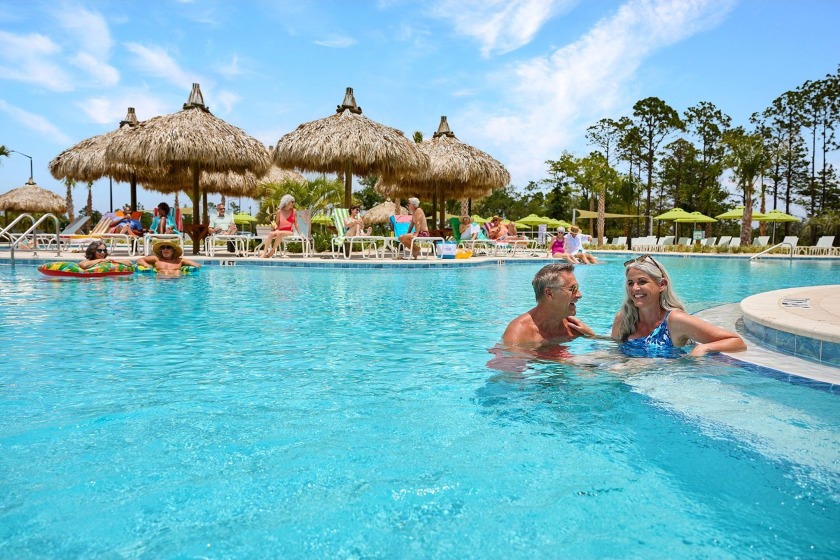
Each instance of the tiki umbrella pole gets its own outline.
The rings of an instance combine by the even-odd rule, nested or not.
[[[346,164],[344,171],[344,184],[345,190],[344,194],[345,208],[349,208],[352,203],[352,164]]]
[[[192,176],[193,182],[192,186],[193,214],[193,224],[197,226],[200,219],[199,207],[201,199],[199,189],[200,166],[198,162],[194,162],[192,165]],[[200,242],[199,237],[197,234],[193,238],[193,255],[199,255],[199,246]]]

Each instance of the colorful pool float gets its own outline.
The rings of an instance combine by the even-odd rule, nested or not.
[[[150,274],[158,272],[153,267],[149,267],[141,265],[137,265],[135,269],[137,273]],[[198,272],[199,268],[194,266],[185,265],[180,267],[181,274],[190,274]]]
[[[81,269],[76,262],[57,261],[44,264],[38,267],[38,271],[49,276],[63,277],[94,278],[113,276],[122,276],[134,274],[134,267],[130,265],[126,265],[117,263],[100,263],[88,269]]]

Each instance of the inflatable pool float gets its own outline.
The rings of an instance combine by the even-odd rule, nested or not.
[[[158,272],[152,267],[148,267],[141,265],[137,265],[135,269],[137,273],[148,274],[154,274]],[[194,266],[186,265],[180,267],[181,274],[190,274],[198,272],[199,268]]]
[[[134,267],[130,265],[126,265],[117,263],[100,263],[88,269],[81,269],[76,262],[70,262],[60,261],[47,263],[38,267],[38,271],[46,275],[60,277],[91,278],[96,278],[112,276],[122,276],[134,274]]]

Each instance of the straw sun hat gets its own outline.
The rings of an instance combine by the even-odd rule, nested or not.
[[[159,240],[154,243],[153,248],[153,253],[159,258],[164,258],[162,254],[162,247],[169,246],[173,247],[174,253],[173,258],[179,258],[183,255],[183,251],[179,244],[173,242],[169,240]]]

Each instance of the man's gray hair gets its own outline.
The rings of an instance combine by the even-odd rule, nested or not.
[[[419,199],[415,197],[412,197],[408,199],[408,204],[413,205],[419,208],[420,204],[420,203]]]
[[[562,287],[565,286],[565,281],[561,274],[568,273],[573,273],[574,265],[567,263],[554,263],[545,266],[538,271],[532,281],[532,285],[534,290],[536,301],[539,302],[544,298],[544,291],[547,287],[558,286]]]

